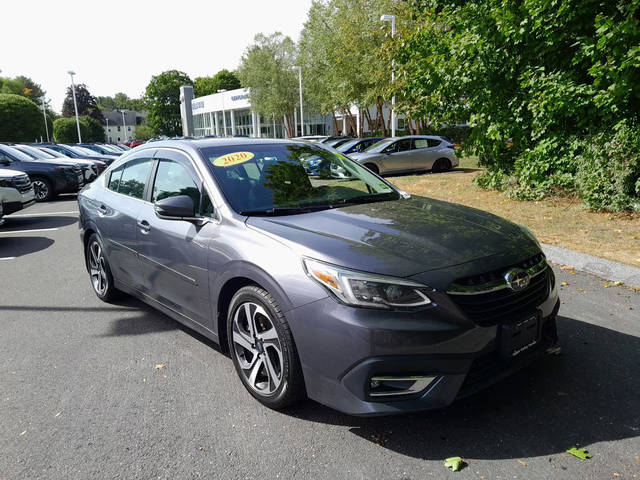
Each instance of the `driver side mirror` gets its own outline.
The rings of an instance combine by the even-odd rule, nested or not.
[[[162,219],[171,220],[201,221],[203,219],[195,216],[195,206],[192,198],[187,195],[179,195],[162,199],[157,201],[154,206],[154,210],[157,216]]]

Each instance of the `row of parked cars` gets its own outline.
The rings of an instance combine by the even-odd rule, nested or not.
[[[88,183],[92,182],[111,163],[130,147],[122,145],[114,145],[94,143],[75,144],[41,143],[26,144],[0,143],[0,224],[4,223],[2,217],[27,207],[38,201],[47,201],[62,193],[76,193]]]
[[[459,161],[455,154],[454,144],[445,138],[436,136],[412,135],[408,136],[389,138],[378,137],[362,138],[356,138],[341,136],[312,136],[298,137],[300,139],[320,144],[334,149],[348,156],[378,174],[393,174],[426,171],[440,172],[447,171],[459,165]],[[305,167],[309,173],[316,174],[318,170],[322,168],[322,160],[318,159],[317,166],[312,161]]]

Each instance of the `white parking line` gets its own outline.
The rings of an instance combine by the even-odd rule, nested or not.
[[[44,229],[37,229],[27,230],[7,231],[0,231],[0,234],[7,234],[26,233],[40,232],[49,231],[55,231],[60,229],[58,228],[46,228]]]
[[[0,257],[0,261],[5,260],[11,260],[17,258],[15,257],[2,257],[1,259]]]
[[[5,218],[31,217],[46,216],[50,216],[68,214],[77,214],[80,212],[76,211],[67,211],[63,212],[49,212],[45,213],[23,214],[15,214],[9,215]]]

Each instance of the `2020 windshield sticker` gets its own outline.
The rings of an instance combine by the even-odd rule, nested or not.
[[[217,158],[213,161],[213,165],[219,167],[228,167],[234,165],[240,164],[252,159],[255,155],[251,152],[234,152],[221,156]]]

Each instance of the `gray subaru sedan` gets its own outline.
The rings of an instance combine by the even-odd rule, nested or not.
[[[79,193],[80,226],[87,270],[96,295],[107,303],[125,291],[228,349],[241,381],[252,396],[271,408],[284,408],[306,397],[355,416],[389,414],[443,407],[500,379],[553,349],[557,341],[556,318],[559,304],[554,275],[530,230],[485,212],[441,201],[408,195],[364,167],[337,152],[302,141],[238,139],[169,140],[150,143],[122,155],[100,177]]]

